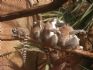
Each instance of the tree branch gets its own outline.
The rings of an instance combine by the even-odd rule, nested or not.
[[[88,51],[80,50],[76,50],[78,49],[74,50],[64,50],[64,51],[74,54],[84,57],[92,58],[93,60],[93,53]],[[9,39],[11,38],[7,39],[3,39],[5,38],[1,39],[0,40],[3,41],[9,41],[20,40],[24,40],[22,39],[18,39],[16,38],[17,39],[13,38]],[[31,39],[27,40],[29,41],[34,44],[31,45],[37,46],[41,44],[38,44],[35,40]],[[58,49],[54,48],[57,50],[60,50]]]
[[[30,8],[31,9],[26,9],[24,10],[11,13],[3,15],[0,15],[0,22],[7,21],[19,18],[24,17],[30,16],[40,13],[44,13],[45,12],[54,10],[58,8],[62,5],[67,1],[69,0],[54,0],[54,1],[48,4],[36,7]]]
[[[82,50],[76,50],[78,49],[74,50],[70,50],[72,51],[66,50],[66,51],[70,53],[76,54],[84,57],[92,58],[93,60],[93,52],[86,51]]]

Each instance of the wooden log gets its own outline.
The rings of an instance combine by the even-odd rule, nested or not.
[[[66,50],[67,52],[79,55],[80,56],[91,58],[93,58],[93,52],[81,50],[75,49],[77,50]]]
[[[84,57],[93,58],[93,52],[81,50],[75,49],[77,50],[64,50],[64,51],[74,54]],[[31,39],[27,40],[29,41],[33,44],[30,45],[36,46],[40,45],[39,46],[41,45],[36,42],[34,41],[36,40]],[[18,39],[13,38],[9,39],[1,39],[1,41],[7,41],[20,40],[24,40],[22,39]],[[53,49],[59,50],[61,49],[57,49],[55,48]]]
[[[7,21],[19,18],[24,17],[30,16],[40,13],[44,13],[45,12],[54,10],[58,8],[63,5],[66,1],[69,1],[67,0],[52,0],[54,1],[50,3],[45,5],[35,7],[28,9],[27,9],[20,11],[15,12],[3,15],[0,15],[0,22]]]

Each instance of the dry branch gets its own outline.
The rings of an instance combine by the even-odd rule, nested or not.
[[[93,52],[86,51],[82,50],[69,50],[71,51],[67,50],[67,52],[68,52],[79,55],[84,57],[93,58]]]
[[[76,50],[78,49],[74,50],[66,50],[66,52],[67,52],[81,56],[91,58],[93,58],[93,53],[88,51],[80,50]],[[13,38],[9,39],[2,39],[2,41],[6,41],[17,40],[23,40],[21,39],[16,39]],[[28,40],[33,43],[34,43],[33,46],[36,46],[41,45],[37,43],[33,40]],[[57,50],[59,50],[58,48]]]
[[[23,17],[31,16],[39,13],[44,13],[45,12],[54,10],[58,8],[66,2],[68,0],[54,0],[54,1],[48,4],[36,7],[30,8],[31,9],[26,9],[24,10],[11,13],[3,15],[0,15],[0,22],[11,20]]]

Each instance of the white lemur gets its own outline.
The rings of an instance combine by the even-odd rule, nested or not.
[[[42,22],[43,23],[42,21],[37,21],[39,22],[35,22],[33,23],[32,34],[33,39],[34,39],[39,43],[41,43],[41,37],[40,39],[41,32],[43,28]]]
[[[51,47],[49,46],[53,47],[57,47],[58,39],[58,37],[56,33],[57,27],[56,28],[57,20],[58,19],[54,18],[49,22],[46,22],[44,26],[44,28],[41,34],[41,39],[43,43],[44,41],[44,45],[45,43],[48,48],[48,46]]]
[[[42,26],[41,26],[37,24],[37,25],[34,29],[34,35],[36,39],[37,40],[41,40],[41,43],[47,46],[48,48],[48,46],[55,47],[60,46],[68,48],[77,48],[75,47],[79,46],[79,39],[75,34],[81,31],[79,30],[75,30],[70,26],[62,22],[63,24],[58,28],[56,27],[57,21],[56,17],[55,19],[54,17],[53,20],[49,22],[47,22]]]
[[[22,28],[16,27],[12,29],[13,36],[12,34],[13,37],[23,39],[27,37],[28,36],[29,38],[29,34],[28,30],[27,30],[24,28]]]
[[[59,36],[59,46],[66,48],[73,49],[79,47],[79,40],[80,40],[75,34],[79,32],[79,29],[78,31],[73,29],[72,27],[67,24],[64,24],[63,26],[59,28],[59,29],[61,33]]]
[[[33,38],[40,43],[45,47],[44,45],[46,45],[48,47],[56,47],[58,42],[57,30],[56,23],[57,25],[57,20],[58,19],[54,18],[50,21],[45,22],[47,23],[39,22],[34,22],[34,26],[32,30]]]

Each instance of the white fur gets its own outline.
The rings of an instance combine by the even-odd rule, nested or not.
[[[56,26],[55,26],[57,23],[57,19],[55,17],[51,23],[52,25],[53,30],[54,29],[56,29]]]
[[[57,19],[55,17],[51,23],[52,24],[51,28],[53,29],[57,29],[55,25],[56,23],[57,25]],[[48,36],[52,37],[55,33],[54,32],[50,32],[50,35]]]
[[[69,38],[70,39],[66,41],[65,46],[70,46],[75,47],[79,45],[79,43],[80,39],[75,35],[74,36],[70,36]]]
[[[64,20],[59,20],[60,23],[64,24],[65,23]]]

